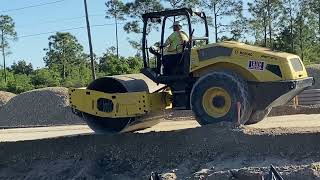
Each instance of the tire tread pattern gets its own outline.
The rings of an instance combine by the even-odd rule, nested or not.
[[[206,114],[203,109],[202,111],[198,101],[202,99],[201,93],[200,92],[202,88],[206,88],[210,83],[212,88],[215,85],[219,85],[228,84],[229,93],[233,93],[233,97],[237,97],[235,99],[240,101],[241,105],[241,111],[240,124],[244,124],[248,120],[250,116],[252,111],[251,102],[252,102],[251,97],[247,83],[241,76],[234,72],[229,71],[225,70],[219,70],[221,71],[216,71],[209,73],[198,79],[199,80],[195,83],[191,92],[191,98],[190,102],[191,108],[194,111],[197,121],[202,125],[210,124],[220,122],[225,120],[230,121],[230,119],[226,119],[222,118],[217,119],[210,117]],[[233,98],[231,112],[233,115],[237,114],[236,106],[235,108],[237,102],[234,102],[234,98]],[[225,116],[231,117],[229,113]],[[237,119],[234,116],[233,119]]]

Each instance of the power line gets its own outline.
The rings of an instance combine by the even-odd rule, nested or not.
[[[77,17],[73,17],[69,18],[59,19],[52,20],[39,22],[40,23],[30,24],[26,24],[21,26],[17,26],[17,28],[30,27],[28,26],[33,27],[38,25],[49,24],[60,22],[73,21],[71,20],[82,19],[86,17],[84,16],[79,16]],[[106,15],[103,14],[93,14],[95,15],[90,15],[90,17],[101,17]]]
[[[28,6],[18,8],[5,10],[0,11],[0,13],[5,13],[14,11],[18,11],[26,9],[38,7],[43,6],[54,4],[59,3],[67,0],[57,0],[55,1],[54,1],[46,3],[42,3]]]
[[[20,36],[17,38],[22,38],[33,37],[43,35],[50,34],[58,32],[68,31],[82,29],[86,28],[86,26],[80,26],[82,27],[77,27],[64,29],[56,30],[57,31],[44,32],[33,34]],[[104,24],[92,25],[89,27],[100,27],[114,25],[114,23],[110,24]],[[122,22],[121,24],[123,24]]]

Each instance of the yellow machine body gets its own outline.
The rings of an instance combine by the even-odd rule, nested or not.
[[[287,53],[274,51],[270,49],[248,45],[242,43],[231,41],[210,44],[208,24],[205,13],[186,8],[147,13],[142,15],[144,26],[142,36],[142,55],[144,66],[140,74],[134,74],[104,77],[95,80],[85,89],[70,89],[70,105],[82,115],[90,127],[97,132],[99,129],[116,132],[130,131],[149,127],[153,125],[158,114],[169,108],[192,110],[198,122],[202,125],[211,124],[225,121],[234,122],[238,114],[238,122],[242,124],[250,124],[259,122],[270,113],[271,108],[286,104],[295,96],[314,83],[314,79],[308,76],[307,72],[299,56]],[[180,17],[187,18],[189,29],[189,35],[190,41],[183,43],[183,53],[177,52],[176,56],[171,57],[164,54],[166,25],[168,17]],[[160,44],[158,48],[148,46],[148,26],[157,21],[162,24]],[[205,29],[205,37],[193,37],[191,16],[198,18],[203,22]],[[174,57],[172,65],[167,62]],[[199,41],[206,45],[197,46]],[[144,126],[139,123],[149,121]],[[169,89],[172,93],[165,91]]]
[[[158,123],[160,119],[164,116],[164,110],[172,107],[171,98],[171,92],[166,90],[166,89],[163,85],[155,83],[142,74],[131,74],[125,75],[112,76],[100,78],[94,81],[86,88],[69,88],[69,99],[70,105],[75,113],[81,116],[95,132],[125,132],[148,128]]]
[[[239,74],[248,81],[263,82],[268,82],[303,79],[308,77],[307,72],[300,59],[299,56],[288,53],[271,51],[271,49],[253,46],[242,43],[232,41],[220,42],[222,43],[210,44],[205,46],[192,49],[190,61],[190,72],[192,72],[194,76],[199,77],[208,72],[221,69],[230,70]],[[264,63],[262,69],[250,69],[249,64],[251,62]],[[278,67],[282,75],[278,75],[268,70],[267,66]],[[211,50],[212,56],[209,55]],[[207,53],[202,55],[201,53]]]
[[[117,93],[107,93],[81,88],[78,89],[72,88],[69,90],[71,107],[79,111],[87,113],[96,116],[101,117],[116,118],[133,117],[137,117],[145,115],[149,113],[161,111],[171,107],[170,96],[171,96],[169,92],[157,92],[153,93],[141,92]],[[98,102],[103,99],[107,100],[108,106],[106,103],[105,106],[110,108],[106,109],[98,107]]]
[[[254,100],[253,106],[255,111],[266,109],[285,104],[297,94],[312,83],[303,64],[298,56],[292,54],[280,52],[275,52],[269,49],[247,45],[236,42],[221,42],[223,43],[210,44],[200,47],[191,48],[190,61],[190,78],[200,78],[211,72],[222,70],[228,70],[239,74],[249,85],[251,95]],[[129,74],[123,75],[106,77],[95,80],[86,88],[77,89],[73,88],[69,89],[70,103],[75,111],[80,112],[85,116],[90,127],[96,129],[89,124],[93,122],[100,127],[103,127],[102,123],[109,122],[107,126],[116,127],[117,132],[131,131],[146,128],[158,123],[157,120],[153,122],[147,120],[147,118],[155,119],[156,114],[175,105],[174,102],[179,101],[183,102],[185,99],[172,95],[170,91],[163,91],[164,85],[159,85],[149,78],[142,74]],[[212,93],[208,95],[208,107],[211,107],[211,97],[213,93],[222,96],[221,92],[214,89]],[[223,110],[217,108],[209,108],[212,116]],[[231,108],[231,104],[225,108],[226,113]],[[280,90],[273,93],[274,89]]]

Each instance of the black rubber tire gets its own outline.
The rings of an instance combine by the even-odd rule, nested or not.
[[[246,125],[255,124],[261,121],[268,116],[269,113],[271,112],[272,108],[268,108],[264,110],[254,110],[251,115],[249,119],[246,123]]]
[[[196,118],[200,125],[204,125],[217,123],[222,122],[233,122],[238,124],[238,113],[237,102],[241,102],[241,107],[240,124],[245,124],[249,118],[252,112],[251,101],[252,103],[247,83],[241,76],[233,72],[227,71],[215,71],[210,73],[209,73],[198,79],[198,80],[194,85],[191,94],[190,102],[191,106]],[[227,91],[231,98],[231,107],[228,113],[222,117],[216,118],[209,115],[205,110],[202,104],[202,100],[205,93],[207,89],[212,87],[218,87],[222,88]]]
[[[109,118],[105,118],[99,117],[84,113],[82,113],[83,118],[86,122],[87,124],[95,133],[102,134],[117,133],[123,130],[128,124],[130,122],[134,121],[134,117],[133,119],[129,118],[119,118],[115,119]]]
[[[129,123],[134,121],[136,119],[131,117],[123,118],[108,118],[100,117],[85,113],[84,113],[79,114],[81,115],[87,124],[95,133],[102,134],[117,133],[122,131]],[[94,81],[88,85],[87,89],[92,90],[108,93],[124,93],[127,91],[126,90],[121,83],[121,82],[108,77],[103,77],[105,78],[101,78]],[[112,83],[112,86],[108,85],[108,83]],[[136,86],[139,87],[141,86]]]

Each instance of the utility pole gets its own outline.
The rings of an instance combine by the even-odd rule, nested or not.
[[[118,36],[118,26],[117,17],[115,17],[116,31],[116,39],[117,53],[117,58],[119,61],[119,49]]]
[[[88,11],[87,4],[87,0],[84,0],[85,12],[86,17],[86,21],[87,27],[88,37],[90,52],[91,65],[92,73],[93,80],[97,79],[96,78],[95,65],[93,53],[92,41],[91,36],[90,24],[89,20]]]
[[[217,25],[218,21],[217,23],[218,14],[217,16],[216,2],[213,2],[213,6],[214,16],[214,22],[215,36],[215,41],[217,44],[218,40],[218,23]]]
[[[4,74],[5,84],[7,82],[6,69],[6,62],[5,53],[5,49],[4,45],[5,47],[4,42],[4,31],[2,28],[1,33],[1,45],[2,49],[3,61]]]
[[[115,18],[116,32],[116,39],[117,53],[117,58],[119,61],[119,50],[118,35],[118,18],[117,20],[118,16],[117,18],[117,12],[113,15],[115,15],[114,18]],[[118,11],[117,6],[114,1],[114,10],[117,11]]]
[[[269,34],[269,48],[272,48],[273,49],[272,34],[272,21],[271,6],[271,1],[269,0],[267,0],[267,14],[268,18]]]

